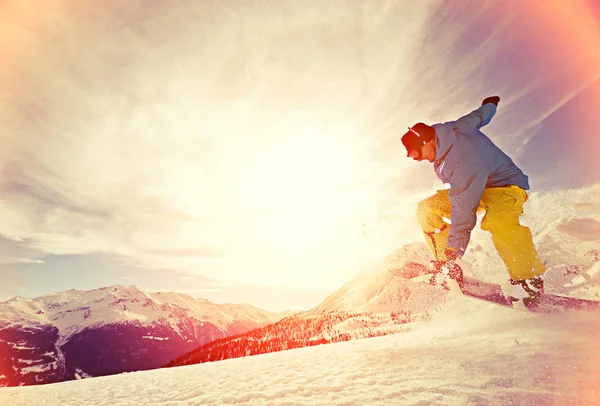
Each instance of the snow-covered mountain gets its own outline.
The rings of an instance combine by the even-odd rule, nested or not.
[[[416,242],[407,244],[385,258],[381,265],[357,276],[328,297],[319,305],[311,311],[312,314],[325,313],[336,311],[355,311],[373,313],[408,312],[415,314],[425,314],[433,307],[438,306],[443,300],[445,293],[427,284],[416,283],[394,276],[394,273],[410,273],[413,262],[425,264],[431,259],[424,243]]]
[[[88,291],[71,290],[30,299],[16,297],[0,304],[0,384],[5,386],[52,382],[155,368],[190,350],[213,340],[242,333],[277,321],[288,314],[270,312],[248,305],[216,304],[184,294],[171,292],[145,292],[134,286],[112,286]]]
[[[180,366],[247,356],[317,345],[391,334],[407,329],[406,324],[428,320],[434,312],[442,306],[446,299],[447,292],[433,286],[397,277],[390,272],[388,260],[381,266],[350,281],[312,310],[287,317],[278,322],[240,335],[228,337],[208,343],[170,362],[168,366]],[[412,243],[397,251],[392,257],[418,259],[418,254],[424,263],[427,257],[424,244]],[[406,261],[396,262],[392,265],[410,271],[411,265]]]

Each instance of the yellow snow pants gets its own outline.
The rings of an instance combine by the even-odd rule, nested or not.
[[[511,279],[522,280],[543,274],[546,269],[534,245],[530,229],[520,224],[519,218],[523,211],[523,205],[528,197],[525,190],[517,186],[494,188],[485,188],[477,212],[486,212],[480,225],[482,229],[490,232],[496,249],[505,264]],[[422,201],[418,205],[417,215],[428,245],[437,260],[445,260],[445,252],[450,226],[444,219],[451,220],[451,204],[449,198],[449,190],[440,190],[434,195]]]

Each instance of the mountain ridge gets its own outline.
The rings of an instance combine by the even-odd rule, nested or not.
[[[248,331],[274,322],[287,315],[260,309],[249,304],[216,304],[206,300],[175,292],[146,292],[133,285],[114,285],[90,290],[70,290],[47,294],[34,298],[15,297],[0,304],[0,386],[45,383],[145,369],[153,369],[184,352],[213,340]]]

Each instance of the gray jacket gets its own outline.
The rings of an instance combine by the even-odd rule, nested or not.
[[[492,103],[487,103],[467,115],[462,117],[455,121],[433,125],[436,132],[436,155],[434,163],[434,169],[438,177],[445,183],[449,183],[451,188],[449,194],[452,207],[450,233],[447,246],[458,250],[460,255],[464,254],[470,239],[470,234],[476,223],[476,212],[485,188],[503,187],[513,185],[529,190],[528,178],[514,163],[509,156],[503,152],[484,134],[479,129],[489,123],[496,112],[496,106]]]

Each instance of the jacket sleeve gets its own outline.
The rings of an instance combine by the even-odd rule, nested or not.
[[[462,256],[465,252],[469,243],[471,232],[475,226],[477,220],[476,213],[484,191],[487,182],[488,174],[483,171],[478,171],[467,173],[467,171],[458,169],[454,172],[450,181],[451,188],[449,194],[451,205],[451,222],[447,247],[452,250],[455,250],[459,256]],[[460,168],[473,167],[467,164],[462,164]]]
[[[479,108],[464,116],[459,118],[456,122],[470,128],[478,129],[488,124],[496,113],[497,107],[492,103],[488,103],[479,107]]]

